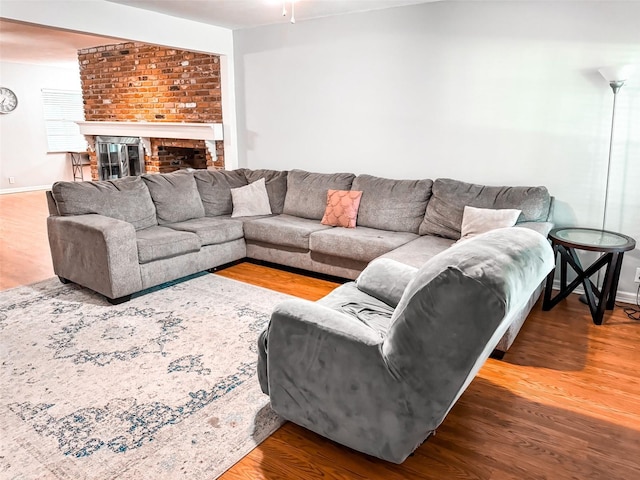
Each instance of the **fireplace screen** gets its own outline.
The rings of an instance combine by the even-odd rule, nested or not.
[[[144,160],[144,154],[140,138],[133,137],[98,136],[96,139],[96,148],[99,176],[100,180],[109,180],[129,176],[137,176],[145,173]]]

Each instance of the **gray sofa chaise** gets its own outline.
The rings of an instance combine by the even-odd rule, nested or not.
[[[437,429],[515,319],[530,308],[530,297],[555,265],[553,252],[545,237],[526,228],[504,228],[491,231],[449,248],[434,256],[418,269],[384,258],[372,261],[355,281],[342,285],[316,303],[297,299],[285,301],[275,308],[268,327],[259,338],[258,374],[262,391],[269,395],[272,407],[280,416],[346,446],[391,462],[400,463]]]
[[[240,169],[228,171],[183,171],[97,182],[57,182],[47,194],[50,214],[47,224],[54,270],[62,281],[71,281],[103,294],[113,303],[126,300],[134,293],[186,276],[245,258],[261,260],[354,280],[373,259],[383,256],[416,267],[458,241],[465,206],[493,209],[519,209],[518,225],[534,229],[546,235],[552,225],[549,221],[551,198],[545,187],[496,187],[476,185],[449,179],[396,180],[348,173],[322,174],[299,170],[285,171]],[[321,223],[330,189],[362,191],[356,228],[331,227]],[[246,186],[264,178],[271,215],[233,217],[232,189]],[[498,349],[507,351],[529,310],[514,322]],[[537,298],[539,291],[531,297],[531,307]]]

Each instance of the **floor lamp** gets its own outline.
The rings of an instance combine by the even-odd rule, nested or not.
[[[602,230],[605,230],[606,226],[607,209],[608,205],[609,187],[614,131],[617,93],[625,83],[632,72],[632,65],[624,65],[615,67],[604,67],[599,69],[600,74],[608,81],[614,95],[612,113],[610,137],[607,168],[605,192],[602,226]]]
[[[598,70],[601,75],[608,81],[614,95],[612,111],[610,138],[606,178],[605,192],[602,225],[601,229],[605,231],[608,206],[609,186],[611,168],[612,152],[614,133],[616,102],[618,92],[626,82],[632,72],[633,67],[630,65],[624,65],[612,67],[603,67]],[[601,271],[598,271],[596,283],[600,287]],[[580,296],[580,302],[587,303],[586,295],[584,294]]]

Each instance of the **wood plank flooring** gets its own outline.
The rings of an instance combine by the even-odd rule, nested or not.
[[[45,191],[35,191],[31,192],[0,195],[0,290],[31,283],[49,278],[54,275],[51,259],[46,228],[46,220],[48,213]]]
[[[300,273],[292,273],[283,269],[266,267],[261,265],[250,262],[243,262],[228,268],[218,270],[216,274],[239,281],[274,290],[300,298],[311,300],[315,300],[320,299],[341,283],[329,280],[325,277],[305,275]]]
[[[608,313],[602,326],[593,325],[587,307],[572,295],[549,312],[543,312],[539,303],[533,310],[511,349],[501,361],[489,359],[476,378],[454,407],[437,432],[401,465],[390,464],[347,449],[291,423],[286,424],[220,478],[224,480],[289,479],[505,479],[640,479],[640,323],[627,318],[619,307]],[[306,292],[307,283],[317,280],[245,263],[218,274],[253,283],[250,278],[258,278],[273,289],[290,293],[292,284],[296,284],[308,299],[315,299]]]
[[[587,307],[573,295],[549,312],[542,312],[539,304],[534,308],[513,346],[502,361],[489,359],[433,437],[426,442],[402,465],[390,464],[347,449],[293,424],[287,423],[222,476],[222,480],[365,479],[481,479],[492,480],[515,479],[640,479],[640,322],[629,320],[619,307],[606,315],[604,326],[593,326]],[[0,195],[0,216],[2,223],[0,234],[1,290],[52,276],[45,226],[46,206],[43,191],[24,194]],[[337,286],[334,282],[245,262],[221,270],[216,274],[313,300],[319,298]]]

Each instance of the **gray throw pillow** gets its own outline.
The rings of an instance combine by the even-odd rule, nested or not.
[[[288,173],[287,180],[287,191],[284,204],[283,213],[289,215],[310,219],[321,220],[324,215],[327,203],[327,194],[328,190],[350,190],[355,175],[350,173],[335,173],[331,174],[313,173],[300,170],[293,170]]]
[[[457,243],[461,242],[486,232],[500,228],[510,227],[514,226],[521,213],[519,209],[487,209],[465,206],[463,216],[461,227],[461,237]]]
[[[52,195],[55,201],[59,214],[65,216],[88,214],[97,214],[129,222],[138,230],[157,225],[156,210],[147,186],[139,177],[126,177],[115,180],[90,182],[71,182],[63,181],[54,183],[52,187]]]
[[[283,212],[285,197],[287,190],[287,171],[282,171],[263,169],[252,170],[248,169],[240,169],[237,171],[243,173],[248,183],[252,183],[262,178],[265,180],[267,193],[269,198],[270,207],[273,214],[280,214]]]
[[[356,280],[356,284],[358,289],[363,292],[378,299],[394,309],[400,301],[406,287],[415,276],[418,271],[417,268],[404,264],[388,258],[376,258],[360,273]]]
[[[156,208],[159,225],[180,222],[205,216],[204,209],[193,174],[186,171],[178,171],[173,173],[163,174],[149,174],[142,177],[146,183]]]
[[[242,187],[231,189],[233,207],[232,218],[250,216],[268,215],[272,214],[264,178],[261,179]]]

